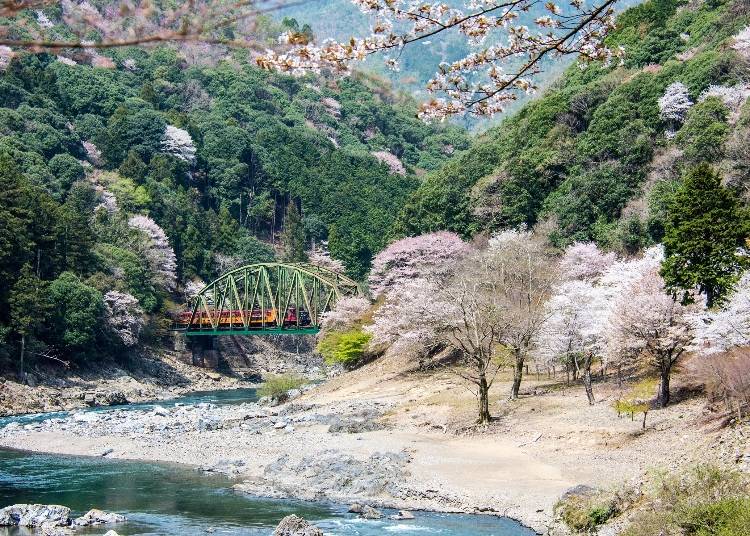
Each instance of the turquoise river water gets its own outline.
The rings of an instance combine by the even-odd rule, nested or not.
[[[232,480],[222,476],[206,475],[182,466],[159,463],[121,461],[96,458],[38,454],[0,449],[0,507],[16,503],[64,504],[79,513],[93,507],[126,514],[128,521],[117,526],[82,530],[75,534],[100,535],[113,527],[120,535],[144,535],[155,536],[182,535],[189,536],[210,534],[236,536],[270,535],[278,521],[285,516],[294,513],[314,522],[328,535],[354,535],[369,536],[395,534],[410,535],[473,536],[531,536],[534,532],[509,519],[497,517],[416,512],[416,519],[409,521],[366,521],[346,512],[346,507],[342,505],[285,500],[271,500],[250,497],[231,491]],[[255,393],[251,390],[196,393],[160,404],[210,402],[215,404],[238,403],[254,399]],[[13,419],[29,423],[60,414],[19,417],[0,420],[0,427]],[[0,529],[0,536],[19,536],[28,534],[17,529]],[[130,408],[143,408],[147,404],[132,404]]]

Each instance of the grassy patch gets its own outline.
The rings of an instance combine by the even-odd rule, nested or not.
[[[634,516],[631,524],[622,536],[639,536],[655,534],[694,536],[750,536],[750,483],[746,475],[734,470],[710,466],[699,466],[687,473],[659,476],[653,490],[648,493],[644,507],[641,512]]]
[[[600,493],[590,495],[574,495],[561,499],[555,506],[555,512],[563,522],[572,532],[581,534],[592,533],[598,526],[603,524],[620,512],[613,497]]]
[[[284,374],[282,375],[272,375],[268,376],[262,386],[258,390],[258,395],[262,397],[268,397],[280,400],[286,400],[288,391],[299,388],[308,381],[303,377],[291,374]]]

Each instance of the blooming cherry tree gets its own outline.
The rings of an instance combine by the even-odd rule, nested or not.
[[[699,311],[690,318],[696,334],[692,349],[706,355],[727,351],[733,347],[750,345],[750,274],[746,273],[739,282],[734,292],[720,309]]]
[[[685,121],[688,111],[694,104],[690,99],[687,86],[680,82],[674,82],[667,87],[663,96],[659,98],[658,103],[661,118],[669,122],[673,125],[681,125]],[[670,127],[666,134],[670,137],[674,135],[674,129]]]
[[[323,315],[322,322],[322,328],[324,332],[335,331],[346,331],[353,328],[371,308],[371,304],[368,299],[361,297],[344,297],[337,301],[334,308]]]
[[[164,136],[161,145],[163,151],[173,155],[182,160],[191,164],[194,163],[196,156],[196,148],[191,136],[187,131],[171,125],[167,125],[165,129]]]
[[[591,368],[594,356],[599,355],[604,346],[605,322],[608,310],[608,303],[602,288],[589,281],[569,280],[557,285],[552,296],[546,304],[548,316],[537,338],[537,355],[548,363],[563,362],[566,366],[572,362],[577,368],[582,367],[584,384],[590,405],[594,403],[594,398],[591,380]]]
[[[456,268],[456,263],[471,251],[471,246],[454,233],[443,231],[402,239],[390,244],[373,259],[369,282],[371,292],[376,298],[382,294],[397,294],[396,290],[404,283],[412,280],[438,278],[450,274]]]
[[[665,292],[663,279],[655,268],[647,271],[639,277],[625,286],[614,303],[610,317],[611,343],[622,352],[628,352],[636,355],[658,371],[660,379],[657,401],[664,408],[670,401],[670,380],[672,368],[688,349],[693,339],[693,330],[690,320],[691,309],[675,300]]]
[[[146,239],[138,244],[141,252],[147,260],[150,268],[155,277],[156,284],[169,291],[173,290],[176,284],[176,271],[177,267],[175,254],[163,229],[147,216],[136,215],[129,218],[129,226],[143,233]]]
[[[341,274],[345,273],[346,269],[345,265],[340,260],[332,258],[326,242],[322,242],[321,244],[307,253],[308,261],[312,264]]]
[[[615,254],[611,252],[603,253],[594,242],[577,242],[567,247],[560,261],[560,266],[561,278],[569,280],[576,280],[593,281],[598,279],[615,261]]]
[[[731,86],[711,85],[700,94],[698,101],[702,102],[711,97],[719,98],[727,107],[731,112],[736,113],[738,112],[750,95],[750,87],[746,84],[738,84]]]
[[[105,317],[108,325],[126,347],[130,347],[135,346],[138,342],[140,334],[144,324],[143,313],[136,298],[130,294],[114,290],[110,290],[104,295]]]

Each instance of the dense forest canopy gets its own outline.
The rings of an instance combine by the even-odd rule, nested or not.
[[[574,65],[548,92],[485,134],[467,151],[427,177],[406,205],[395,226],[402,235],[413,235],[440,229],[454,230],[464,236],[522,225],[533,226],[544,221],[552,242],[560,247],[575,241],[592,240],[607,248],[631,252],[662,240],[666,201],[687,167],[704,161],[720,165],[724,177],[740,192],[747,189],[747,159],[738,148],[748,137],[750,110],[744,105],[747,94],[748,58],[740,34],[750,21],[748,3],[736,0],[712,0],[698,3],[679,0],[652,0],[629,10],[619,17],[617,28],[608,38],[609,44],[626,48],[625,65],[605,67],[593,65],[583,71]],[[664,106],[665,91],[675,82],[685,85],[687,106],[684,117],[675,119]]]
[[[173,46],[150,49],[123,48],[104,53],[82,52],[57,55],[16,52],[5,58],[0,73],[0,179],[2,185],[0,257],[0,319],[3,355],[14,354],[20,333],[63,356],[94,352],[98,343],[112,342],[99,321],[106,316],[120,326],[110,331],[121,334],[128,318],[135,322],[130,331],[158,327],[159,323],[138,327],[143,311],[156,320],[171,300],[180,301],[182,286],[194,279],[209,280],[233,265],[286,257],[291,240],[307,249],[327,243],[332,256],[343,261],[350,274],[362,278],[374,254],[386,245],[395,216],[425,171],[436,169],[454,153],[468,148],[469,138],[460,127],[427,125],[415,118],[416,103],[397,97],[364,74],[342,79],[310,76],[300,79],[258,70],[244,51],[225,57],[197,57]],[[298,216],[293,238],[283,233],[290,206]]]

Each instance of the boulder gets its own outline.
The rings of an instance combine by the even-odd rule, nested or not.
[[[44,524],[51,526],[66,526],[70,524],[70,509],[64,506],[58,505],[24,504],[17,504],[0,509],[0,526],[40,527]]]
[[[364,505],[360,513],[359,512],[359,517],[366,519],[374,520],[377,519],[381,519],[383,516],[382,512],[373,507],[368,505]]]
[[[302,518],[295,515],[289,515],[282,519],[281,521],[274,531],[272,536],[325,536],[321,529],[311,524]]]
[[[125,516],[116,513],[112,513],[97,509],[91,509],[84,515],[73,520],[72,523],[75,526],[84,526],[104,524],[120,523],[126,521]]]
[[[129,403],[129,402],[125,394],[121,391],[117,390],[112,390],[114,391],[98,392],[96,396],[96,400],[97,404],[102,405],[107,405],[111,406],[118,405],[124,405]]]
[[[400,521],[401,520],[411,520],[415,519],[415,517],[410,511],[404,510],[400,510],[397,514],[389,516],[389,519],[394,520]]]
[[[103,536],[119,536],[119,535],[116,531],[112,530],[108,530]]]
[[[57,526],[48,522],[42,524],[40,534],[42,536],[71,536],[74,532],[68,528]]]
[[[362,513],[363,506],[358,503],[354,503],[349,506],[348,512],[350,513],[354,513],[358,514]]]

